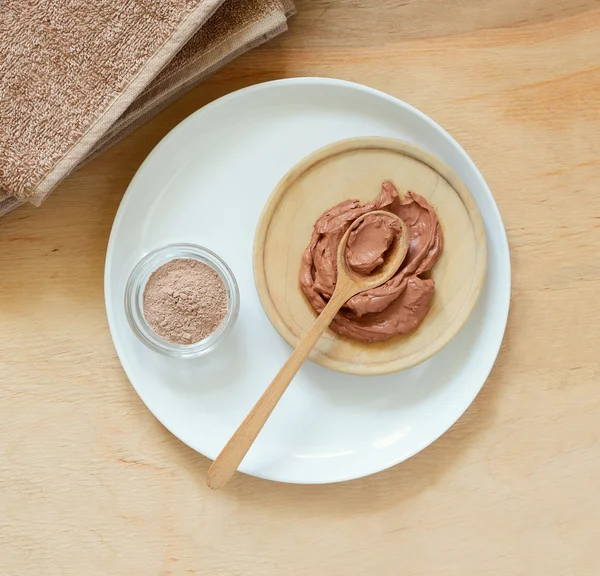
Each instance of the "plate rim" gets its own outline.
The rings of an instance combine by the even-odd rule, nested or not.
[[[447,427],[418,447],[393,457],[378,465],[358,474],[345,474],[331,475],[324,479],[317,479],[310,477],[292,479],[254,470],[248,471],[249,467],[242,462],[239,471],[260,478],[283,483],[317,485],[334,483],[362,478],[390,468],[410,458],[428,447],[452,427],[463,415],[483,387],[495,363],[505,335],[510,306],[510,298],[512,279],[512,270],[508,240],[505,227],[497,204],[486,181],[473,161],[456,140],[440,125],[418,109],[398,98],[382,91],[359,83],[333,78],[311,76],[279,79],[245,87],[220,97],[195,111],[172,128],[155,146],[140,165],[130,182],[122,198],[114,218],[107,245],[103,285],[105,302],[105,309],[109,331],[117,356],[130,383],[146,407],[161,424],[180,441],[199,453],[209,458],[205,453],[194,447],[195,443],[184,440],[157,414],[149,407],[143,390],[130,377],[129,362],[118,340],[117,330],[111,318],[114,312],[111,301],[110,272],[118,232],[134,190],[141,175],[162,149],[168,145],[192,118],[209,113],[215,108],[235,99],[247,96],[255,92],[265,91],[285,85],[311,85],[325,87],[340,87],[369,95],[404,109],[417,117],[434,129],[461,155],[462,159],[473,173],[480,178],[483,192],[488,196],[491,202],[491,216],[499,226],[503,233],[498,239],[500,251],[498,257],[502,259],[508,273],[503,288],[503,293],[498,297],[503,310],[498,323],[501,330],[500,336],[491,349],[489,365],[482,370],[481,384],[470,394],[464,406],[454,415]]]
[[[293,349],[297,346],[300,339],[283,320],[270,295],[264,263],[264,256],[266,240],[273,216],[290,186],[317,164],[339,155],[358,150],[386,150],[406,155],[427,165],[446,180],[457,194],[465,206],[476,237],[482,238],[477,244],[476,264],[469,292],[467,304],[453,320],[451,325],[428,347],[405,358],[371,364],[352,364],[333,359],[313,348],[308,358],[323,367],[347,374],[366,376],[391,374],[414,367],[437,354],[455,338],[469,318],[479,299],[483,286],[487,269],[487,237],[482,216],[475,198],[462,178],[440,158],[416,145],[397,138],[373,136],[344,138],[324,146],[307,155],[294,165],[279,181],[266,201],[258,221],[254,237],[253,254],[253,269],[256,288],[263,310],[278,333]]]

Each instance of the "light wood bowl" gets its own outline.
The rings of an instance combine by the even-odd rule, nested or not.
[[[293,348],[314,322],[315,313],[301,291],[299,284],[299,269],[302,255],[310,240],[314,223],[325,210],[346,199],[372,200],[380,193],[382,180],[392,179],[401,196],[409,189],[425,197],[435,208],[444,236],[444,250],[430,273],[435,282],[435,292],[431,308],[421,324],[410,333],[381,343],[366,344],[340,336],[329,330],[322,336],[309,357],[322,366],[345,373],[364,375],[386,374],[413,367],[434,355],[450,342],[463,326],[476,304],[485,277],[487,258],[485,229],[477,204],[466,186],[455,172],[439,159],[411,144],[394,139],[370,137],[345,140],[322,148],[301,161],[285,175],[269,198],[258,223],[254,246],[254,271],[256,286],[263,308],[276,330]]]

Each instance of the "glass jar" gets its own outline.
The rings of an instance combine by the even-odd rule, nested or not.
[[[125,311],[130,327],[142,343],[151,349],[164,355],[177,358],[196,358],[214,350],[232,330],[239,312],[239,289],[233,273],[223,260],[213,252],[201,246],[183,243],[168,245],[150,252],[139,261],[132,271],[127,282],[125,292]],[[228,302],[227,312],[221,324],[206,338],[191,344],[180,344],[169,342],[154,332],[145,319],[143,308],[143,298],[146,284],[152,273],[163,265],[174,259],[192,259],[197,260],[209,266],[217,272],[222,280],[226,290]]]

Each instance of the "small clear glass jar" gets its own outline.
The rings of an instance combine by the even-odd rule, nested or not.
[[[169,245],[155,250],[143,257],[133,269],[126,284],[124,305],[127,319],[132,330],[143,344],[151,349],[164,355],[177,358],[196,358],[214,350],[232,330],[239,312],[239,289],[233,273],[223,260],[213,252],[201,246],[183,243]],[[223,320],[217,329],[206,338],[191,344],[179,344],[169,342],[154,332],[145,319],[143,309],[143,296],[147,281],[153,272],[163,265],[174,259],[195,259],[213,268],[220,276],[226,289],[228,301],[228,310]]]

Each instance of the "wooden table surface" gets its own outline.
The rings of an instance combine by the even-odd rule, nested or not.
[[[22,208],[0,221],[0,575],[15,575],[308,575],[600,575],[600,86],[600,3],[596,0],[302,0],[288,34],[244,56],[63,183],[40,209]],[[358,481],[321,487],[282,485],[239,475],[226,492],[211,493],[204,484],[209,461],[170,436],[142,404],[122,372],[110,339],[103,303],[103,264],[110,226],[124,191],[142,160],[168,130],[202,105],[233,90],[265,80],[302,75],[336,76],[380,88],[418,107],[448,129],[477,163],[494,193],[508,231],[513,269],[512,307],[506,336],[497,364],[478,398],[455,426],[428,449],[395,468]]]

